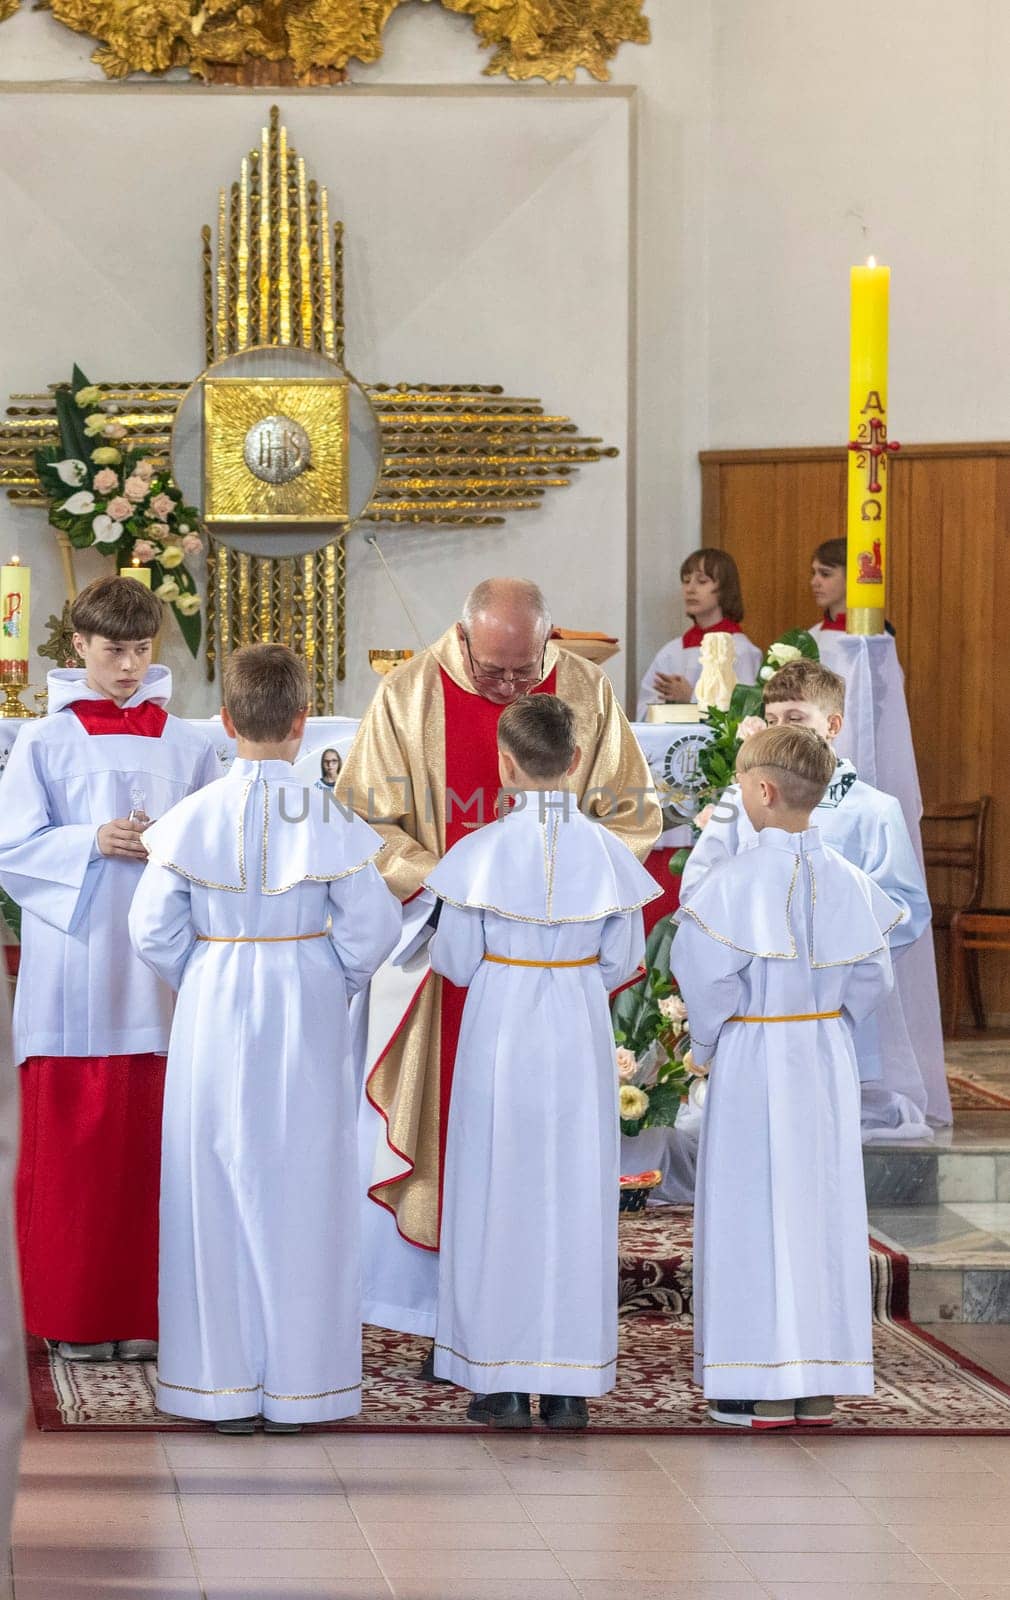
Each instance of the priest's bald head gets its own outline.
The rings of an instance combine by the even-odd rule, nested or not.
[[[468,596],[456,628],[468,676],[481,697],[506,706],[527,693],[542,680],[546,646],[552,630],[552,617],[541,589],[528,580],[512,578],[490,578],[477,585]]]

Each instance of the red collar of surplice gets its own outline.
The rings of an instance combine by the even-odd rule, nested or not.
[[[695,624],[686,631],[682,637],[682,645],[686,648],[699,648],[705,636],[718,633],[735,634],[742,633],[741,624],[729,618],[724,618],[709,627],[703,628]]]
[[[89,735],[130,735],[160,739],[169,715],[162,706],[152,701],[146,701],[134,706],[120,706],[110,699],[84,699],[72,703],[69,709],[75,714],[82,726]]]

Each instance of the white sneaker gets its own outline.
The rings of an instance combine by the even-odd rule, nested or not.
[[[118,1341],[116,1347],[116,1359],[126,1362],[147,1362],[156,1360],[158,1351],[157,1341],[136,1339]]]
[[[112,1341],[93,1344],[59,1341],[56,1346],[56,1351],[59,1357],[66,1361],[95,1362],[108,1362],[114,1360],[116,1347]]]

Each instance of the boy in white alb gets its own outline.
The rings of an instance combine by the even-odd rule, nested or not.
[[[239,753],[227,776],[176,808],[145,834],[150,860],[131,908],[130,933],[139,956],[179,992],[169,1051],[162,1158],[158,1406],[166,1412],[214,1421],[221,1432],[251,1432],[260,1414],[268,1431],[293,1431],[306,1421],[335,1421],[361,1409],[361,1323],[355,1090],[347,999],[365,985],[397,941],[402,913],[373,866],[382,841],[368,825],[313,788],[302,788],[292,773],[307,714],[309,687],[304,665],[284,646],[263,644],[238,650],[226,664],[223,724]]]
[[[813,817],[823,840],[866,873],[907,913],[889,936],[895,960],[896,986],[877,1012],[857,1028],[854,1039],[862,1086],[863,1143],[933,1138],[926,1120],[927,1087],[911,1041],[905,1008],[912,998],[902,992],[902,964],[899,953],[915,942],[929,925],[931,912],[926,886],[898,801],[859,779],[850,761],[838,760],[831,782]],[[765,717],[769,725],[807,726],[833,746],[843,725],[845,686],[843,678],[817,662],[797,661],[780,668],[764,688]],[[681,883],[681,904],[689,905],[699,888],[727,860],[758,841],[742,805],[738,786],[725,792],[691,853]]]
[[[57,1342],[61,1356],[79,1359],[142,1359],[153,1356],[157,1332],[158,1170],[163,1083],[172,1007],[171,992],[132,954],[126,916],[146,859],[141,837],[145,824],[215,777],[220,770],[211,743],[164,710],[172,689],[169,669],[151,665],[152,642],[162,623],[162,603],[137,581],[115,577],[92,582],[73,603],[74,644],[85,668],[50,672],[48,716],[21,729],[0,785],[0,883],[22,908],[22,957],[14,1011],[15,1062],[22,1067],[22,1142],[17,1191],[18,1234],[27,1329]]]
[[[614,1387],[617,1358],[617,1213],[619,1130],[615,1052],[607,994],[636,972],[645,948],[641,907],[659,893],[654,880],[610,831],[580,813],[575,795],[564,787],[579,761],[573,712],[553,694],[521,698],[502,713],[498,726],[501,779],[516,805],[450,850],[426,880],[441,902],[439,924],[429,947],[432,968],[459,986],[469,986],[456,1058],[445,1168],[434,1371],[476,1392],[469,1417],[499,1427],[530,1427],[530,1391],[540,1392],[540,1414],[549,1428],[582,1428],[589,1422],[586,1400]]]
[[[696,1196],[694,1274],[695,1376],[717,1421],[755,1429],[831,1422],[835,1395],[874,1392],[867,1218],[859,1129],[859,1080],[850,1029],[873,1011],[893,983],[887,935],[904,913],[868,877],[821,841],[810,817],[836,768],[829,746],[806,727],[776,727],[760,732],[742,746],[737,764],[742,801],[758,842],[709,875],[679,918],[670,962],[689,1011],[694,1059],[711,1070],[701,1142]]]
[[[644,675],[639,692],[637,720],[643,722],[649,704],[692,702],[701,671],[701,643],[708,633],[727,633],[734,636],[734,658],[737,681],[754,684],[763,654],[746,636],[741,627],[744,610],[737,564],[728,552],[715,548],[702,548],[692,553],[680,566],[683,604],[692,625],[679,639],[671,640],[660,649]]]

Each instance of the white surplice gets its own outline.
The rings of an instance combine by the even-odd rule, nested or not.
[[[287,762],[238,760],[225,777],[178,807],[145,835],[151,859],[133,901],[129,927],[136,950],[163,980],[179,990],[167,1067],[162,1158],[158,1405],[169,1413],[215,1420],[254,1414],[291,1422],[337,1420],[360,1410],[361,1314],[356,1099],[347,999],[363,987],[396,943],[402,914],[372,864],[382,845],[376,832],[316,789],[298,786]]]
[[[864,1143],[933,1139],[927,1120],[927,1085],[910,1036],[917,992],[904,981],[906,959],[916,941],[929,934],[931,912],[925,880],[898,800],[860,780],[850,761],[842,759],[824,799],[811,815],[823,841],[868,875],[907,914],[889,936],[895,962],[895,987],[876,1013],[856,1029],[854,1041],[863,1089],[861,1118]],[[734,785],[724,793],[690,855],[681,882],[681,905],[689,905],[710,873],[731,857],[755,846],[758,838],[744,811],[738,786]]]
[[[459,986],[469,986],[455,1064],[445,1168],[434,1372],[478,1392],[518,1391],[595,1397],[614,1387],[617,1356],[617,1242],[619,1139],[616,1063],[607,993],[634,974],[645,952],[641,907],[660,892],[625,844],[579,812],[573,795],[530,793],[519,797],[515,811],[454,846],[426,880],[444,904],[429,950],[432,968]]]
[[[154,819],[219,775],[220,767],[210,741],[171,715],[157,738],[127,733],[89,734],[70,708],[76,702],[105,699],[87,686],[82,669],[61,669],[48,674],[49,714],[21,730],[0,783],[0,883],[22,909],[21,974],[14,1005],[15,1062],[32,1057],[94,1057],[165,1052],[173,1007],[169,990],[131,951],[125,917],[144,865],[100,856],[95,839],[99,826],[140,809]],[[166,703],[171,695],[171,672],[156,664],[123,709]]]
[[[645,673],[640,686],[636,715],[636,721],[645,721],[647,706],[664,702],[655,686],[655,676],[657,672],[667,675],[680,675],[690,683],[693,692],[701,673],[701,646],[684,645],[684,636],[666,643],[656,654]],[[744,633],[734,634],[734,664],[738,683],[754,684],[764,654]]]
[[[9,1000],[6,991],[0,995],[0,1556],[6,1551],[9,1543],[11,1516],[17,1487],[20,1447],[24,1422],[26,1395],[25,1363],[20,1290],[16,1262],[13,1210],[13,1191],[18,1145],[18,1087],[12,1055]]]
[[[820,841],[816,827],[798,835],[766,828],[756,844],[710,875],[678,917],[670,962],[689,1009],[693,1050],[699,1063],[711,1062],[695,1200],[694,1284],[695,1378],[709,1398],[756,1400],[873,1392],[872,1338],[867,1218],[859,1127],[859,1079],[850,1030],[872,1012],[893,984],[888,935],[902,912],[869,878]],[[797,1020],[840,1010],[837,1019]]]

